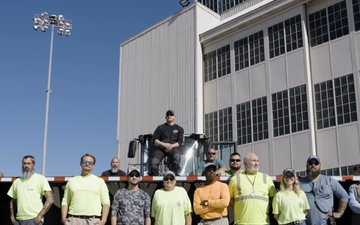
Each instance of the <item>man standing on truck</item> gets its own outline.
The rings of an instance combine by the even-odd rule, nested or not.
[[[330,176],[320,174],[321,168],[320,160],[318,156],[311,156],[307,159],[306,168],[307,176],[303,178],[299,179],[300,188],[304,191],[308,199],[310,207],[306,219],[306,225],[318,225],[335,224],[335,219],[340,218],[343,214],[347,206],[348,201],[349,197],[347,193],[344,189],[339,183],[339,182]],[[334,194],[339,200],[337,211],[334,210]]]
[[[10,202],[10,216],[12,224],[19,225],[17,224],[32,225],[42,225],[44,218],[43,218],[46,213],[50,208],[54,201],[53,194],[50,186],[46,178],[42,175],[38,174],[34,172],[35,166],[36,165],[34,156],[29,155],[25,155],[22,160],[22,170],[23,176],[20,178],[18,178],[14,181],[7,194],[12,198]],[[44,205],[42,201],[44,195],[46,199]],[[17,210],[13,209],[17,206]],[[15,217],[15,210],[16,212],[16,220]]]
[[[61,205],[61,220],[64,225],[88,225],[92,224],[103,225],[106,223],[110,207],[110,203],[109,192],[107,187],[105,181],[101,178],[92,174],[92,171],[95,166],[96,160],[95,156],[88,154],[84,154],[80,160],[80,165],[82,170],[80,175],[75,176],[69,179],[66,185]]]
[[[152,155],[151,160],[151,167],[150,176],[159,176],[159,166],[160,162],[165,156],[169,156],[170,158],[167,163],[170,170],[174,172],[177,177],[181,158],[179,147],[183,144],[184,138],[184,132],[183,128],[175,123],[175,111],[170,109],[166,111],[166,123],[159,125],[156,129],[153,135],[153,139],[155,146],[156,144],[156,149]]]

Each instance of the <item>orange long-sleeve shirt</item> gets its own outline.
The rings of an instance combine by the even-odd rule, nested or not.
[[[230,196],[228,186],[224,183],[217,181],[210,185],[204,185],[196,189],[194,195],[194,199],[193,204],[194,208],[194,212],[199,215],[204,219],[210,219],[228,215],[227,207],[228,207],[230,200]],[[209,206],[204,206],[200,205],[203,200],[208,200]]]

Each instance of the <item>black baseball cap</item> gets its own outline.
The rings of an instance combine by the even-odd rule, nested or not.
[[[175,114],[174,110],[170,109],[166,111],[166,116],[172,115],[171,116],[175,115]]]

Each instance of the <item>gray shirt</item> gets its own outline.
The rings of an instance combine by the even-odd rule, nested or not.
[[[117,191],[114,198],[111,208],[111,217],[117,217],[117,225],[129,225],[127,224],[136,225],[144,225],[144,219],[150,217],[150,198],[148,194],[143,190],[139,189],[135,191],[131,191],[126,188],[124,188]]]
[[[328,217],[328,213],[333,211],[334,195],[342,202],[348,202],[348,195],[344,188],[340,185],[338,181],[329,176],[319,175],[318,179],[314,183],[307,177],[299,179],[300,188],[304,191],[307,197],[310,208],[307,216],[306,225],[326,225],[326,221]]]

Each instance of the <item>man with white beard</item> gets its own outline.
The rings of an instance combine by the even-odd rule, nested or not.
[[[34,172],[35,166],[36,165],[34,156],[28,155],[23,157],[22,162],[22,170],[23,176],[20,178],[18,178],[14,181],[7,194],[12,198],[10,202],[10,219],[14,225],[42,225],[44,221],[44,216],[50,208],[54,201],[53,194],[50,186],[46,178],[43,176]],[[42,199],[45,195],[46,200],[43,205]],[[16,217],[14,207],[17,206]]]
[[[112,159],[110,163],[111,169],[107,170],[103,172],[102,172],[101,176],[127,176],[127,175],[124,171],[120,170],[120,159],[116,157],[112,158]]]
[[[259,167],[260,165],[258,156],[254,153],[248,153],[244,158],[245,171],[242,171],[232,177],[229,184],[230,198],[230,205],[234,206],[234,224],[248,225],[255,224],[261,225],[270,224],[268,214],[269,206],[271,205],[271,201],[276,192],[272,179],[266,174],[259,172]]]

